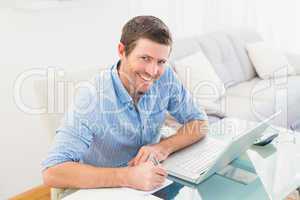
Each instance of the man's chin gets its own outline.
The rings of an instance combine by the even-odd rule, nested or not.
[[[150,89],[151,85],[147,85],[149,86],[145,86],[141,88],[139,88],[139,91],[138,89],[137,94],[141,95],[140,96],[144,94]]]
[[[138,91],[137,93],[137,97],[138,95],[139,97],[144,95],[145,93],[146,92]]]

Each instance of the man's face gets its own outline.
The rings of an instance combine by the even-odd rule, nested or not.
[[[170,50],[170,46],[165,45],[157,43],[148,39],[139,39],[136,43],[136,45],[129,55],[125,56],[125,47],[121,42],[119,45],[119,53],[121,61],[121,64],[123,68],[120,75],[126,79],[125,84],[126,88],[131,91],[133,90],[135,94],[142,94],[146,92],[151,86],[155,80],[159,79],[164,72],[167,60],[169,56]]]

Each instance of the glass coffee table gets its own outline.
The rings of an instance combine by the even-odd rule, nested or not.
[[[191,184],[187,182],[181,180],[174,177],[168,177],[175,182],[163,189],[153,194],[153,195],[162,199],[171,200],[169,199],[192,200],[201,200],[199,199],[208,200],[212,200],[219,199],[226,200],[241,199],[250,200],[257,199],[264,200],[270,199],[264,188],[262,183],[260,179],[258,178],[252,182],[247,184],[235,181],[235,180],[219,175],[215,174],[208,179],[201,183],[197,185]],[[248,163],[239,159],[230,165],[238,166],[236,167],[244,169],[255,173],[254,168],[250,167]]]
[[[273,127],[266,130],[267,131],[279,131],[279,136],[273,142],[263,147],[253,146],[244,154],[230,164],[232,166],[257,175],[256,179],[250,182],[246,183],[241,182],[232,178],[216,174],[212,176],[203,182],[197,185],[189,183],[171,176],[167,177],[175,182],[170,185],[153,194],[153,195],[162,199],[178,199],[182,200],[189,199],[195,199],[211,200],[220,199],[225,200],[242,199],[249,200],[258,199],[262,200],[267,199],[283,199],[300,186],[300,134],[296,134],[292,131],[279,127]]]

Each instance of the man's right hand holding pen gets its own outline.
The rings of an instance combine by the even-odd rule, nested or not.
[[[128,168],[128,183],[129,183],[128,187],[130,187],[142,190],[152,190],[159,187],[164,183],[167,176],[167,172],[166,171],[162,166],[154,153],[150,153],[146,161],[140,162],[135,165],[136,164],[132,161],[128,163],[129,167]]]

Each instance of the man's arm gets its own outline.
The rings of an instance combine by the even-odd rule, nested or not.
[[[85,188],[108,187],[115,187],[124,186],[126,181],[125,174],[128,169],[124,168],[99,168],[92,166],[84,164],[73,162],[66,162],[49,168],[43,171],[43,175],[44,183],[49,186],[61,188]]]
[[[143,190],[151,190],[161,185],[164,181],[167,175],[165,171],[159,166],[155,166],[150,162],[146,162],[134,167],[114,168],[100,168],[89,165],[73,162],[66,162],[52,167],[48,168],[43,171],[43,178],[45,185],[52,187],[63,188],[88,188],[111,187],[130,187]]]
[[[164,139],[159,143],[156,145],[160,146],[169,154],[188,146],[200,140],[206,136],[208,129],[208,121],[204,120],[194,120],[189,122],[184,125],[173,135],[169,137]]]
[[[208,129],[208,121],[204,120],[193,120],[185,124],[173,135],[169,137],[164,139],[158,143],[157,144],[144,146],[140,149],[136,157],[132,159],[129,163],[129,165],[134,166],[146,161],[151,153],[155,154],[155,155],[160,161],[164,160],[172,153],[183,148],[192,144],[200,140],[204,137],[206,136]]]

